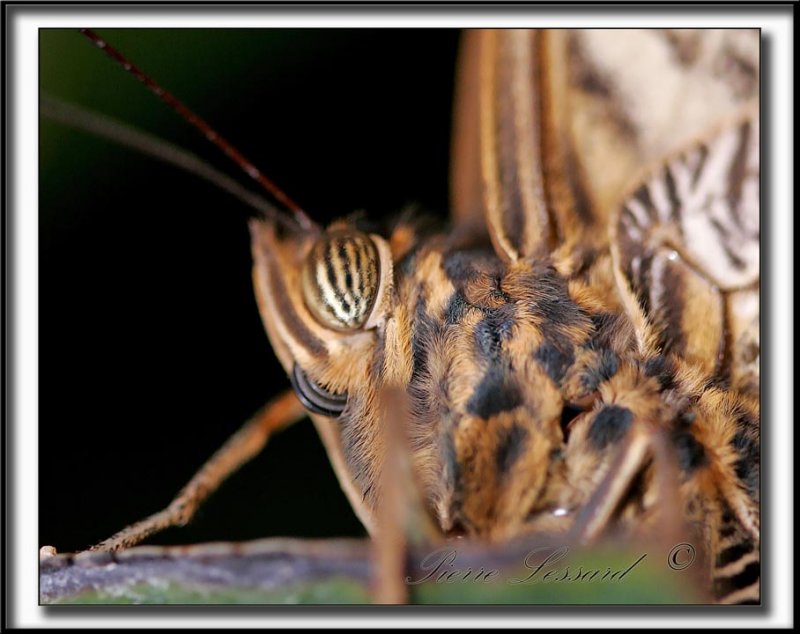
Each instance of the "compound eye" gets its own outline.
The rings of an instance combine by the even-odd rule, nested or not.
[[[320,323],[336,330],[352,331],[363,327],[372,312],[378,292],[380,281],[380,260],[378,251],[372,239],[366,234],[353,230],[340,230],[324,234],[317,241],[305,261],[302,274],[303,293],[307,307]]]

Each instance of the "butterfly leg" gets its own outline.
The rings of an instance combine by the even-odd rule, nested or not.
[[[623,510],[636,486],[635,481],[647,471],[647,483],[641,498],[652,530],[648,537],[666,545],[687,546],[694,550],[695,541],[685,539],[689,536],[702,544],[701,555],[707,562],[702,569],[703,583],[713,581],[713,599],[723,603],[758,603],[760,577],[758,534],[752,535],[753,528],[741,519],[743,513],[733,502],[747,509],[754,505],[728,475],[718,473],[720,466],[714,463],[704,465],[687,491],[695,491],[686,500],[681,492],[682,477],[678,467],[679,461],[672,437],[661,428],[633,419],[626,433],[618,442],[619,449],[611,451],[607,471],[581,508],[571,528],[569,542],[587,544],[599,539],[617,517],[624,517]],[[691,527],[692,516],[696,520],[700,517],[707,526],[717,526],[709,533]],[[584,429],[589,428],[599,417],[587,417]]]
[[[635,479],[650,462],[654,465],[653,478],[655,497],[659,500],[657,510],[663,517],[657,518],[661,534],[676,534],[679,529],[674,520],[674,509],[679,508],[678,477],[672,449],[663,431],[645,424],[634,424],[628,432],[621,447],[612,460],[607,472],[577,516],[571,529],[571,538],[578,543],[590,543],[599,537],[609,525],[614,515],[620,508],[632,486]]]
[[[382,492],[381,503],[378,513],[378,525],[374,540],[373,560],[376,572],[372,589],[372,602],[380,604],[405,604],[409,598],[406,581],[410,547],[416,545],[437,543],[441,538],[441,532],[426,508],[413,469],[409,444],[404,432],[408,422],[407,396],[404,390],[385,388],[381,397],[384,414],[383,421],[385,452],[385,464],[381,481]]]
[[[200,506],[221,484],[230,475],[262,450],[271,434],[305,417],[305,411],[292,391],[287,391],[263,407],[213,455],[183,488],[169,505],[164,509],[123,529],[109,538],[91,547],[91,551],[116,551],[134,546],[149,536],[170,527],[184,525],[190,521]]]

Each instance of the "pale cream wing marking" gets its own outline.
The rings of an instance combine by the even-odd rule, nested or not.
[[[759,279],[759,212],[758,121],[756,108],[751,108],[744,115],[703,141],[699,141],[651,170],[620,206],[612,232],[615,265],[635,297],[637,306],[656,329],[659,347],[700,365],[710,374],[737,375],[746,372],[737,360],[744,355],[744,348],[759,338],[751,329],[758,319],[757,291]]]
[[[558,95],[558,107],[551,109],[551,116],[561,119],[552,124],[562,131],[561,155],[567,157],[579,178],[572,178],[584,189],[575,196],[592,214],[604,222],[642,167],[665,159],[758,96],[759,34],[757,30],[704,30],[683,31],[647,30],[598,30],[558,31],[547,34],[549,59],[561,62],[551,74],[547,95]],[[566,88],[554,89],[558,82],[566,82]]]

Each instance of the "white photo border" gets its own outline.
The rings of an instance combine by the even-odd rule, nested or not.
[[[178,6],[74,4],[40,5],[6,3],[4,7],[5,69],[6,194],[4,198],[7,255],[6,370],[6,503],[5,582],[7,627],[224,627],[303,626],[368,627],[436,624],[467,628],[490,625],[553,627],[583,626],[622,627],[712,626],[725,628],[792,625],[793,555],[793,357],[793,252],[793,6],[568,6],[564,4],[544,6],[344,6],[182,5]],[[179,27],[233,28],[330,27],[658,27],[667,23],[672,27],[759,27],[769,53],[762,77],[762,116],[772,137],[762,134],[764,165],[762,202],[764,270],[770,273],[762,288],[762,338],[772,344],[763,356],[764,451],[763,455],[764,605],[760,608],[681,608],[666,610],[635,608],[470,608],[382,610],[376,608],[271,610],[238,609],[66,608],[46,608],[38,605],[38,210],[38,30],[42,28]]]

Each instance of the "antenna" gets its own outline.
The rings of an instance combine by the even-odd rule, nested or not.
[[[245,172],[295,215],[293,216],[303,230],[313,230],[314,224],[302,208],[269,179],[265,176],[244,156],[208,124],[177,98],[132,63],[91,29],[80,29],[80,32],[146,86],[151,92],[188,122],[200,131],[203,136],[219,148]]]
[[[182,148],[132,126],[107,116],[55,98],[45,93],[40,93],[40,113],[52,120],[140,152],[193,174],[208,181],[258,211],[265,217],[281,224],[291,230],[296,230],[296,220],[262,196],[245,187],[234,179],[213,167],[195,155]]]

